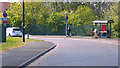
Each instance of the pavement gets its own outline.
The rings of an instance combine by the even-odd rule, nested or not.
[[[25,66],[30,63],[37,59],[38,58],[43,55],[54,47],[56,46],[52,43],[44,41],[33,41],[35,42],[30,42],[26,45],[19,48],[16,48],[11,50],[7,50],[7,52],[3,53],[2,54],[2,58],[3,62],[2,60],[2,66]]]
[[[57,47],[53,50],[43,56],[39,58],[29,65],[30,66],[118,66],[118,40],[114,39],[110,40],[100,39],[94,39],[78,38],[66,38],[62,36],[63,37],[48,37],[36,36],[32,36],[29,38],[43,40],[55,43],[57,44]]]

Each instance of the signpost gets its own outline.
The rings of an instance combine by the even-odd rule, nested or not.
[[[3,23],[2,24],[2,42],[6,42],[6,25],[8,22],[8,18],[5,18],[7,17],[7,13],[5,13],[7,12],[3,13],[3,16],[4,18],[1,19]]]
[[[110,20],[110,16],[108,16],[108,20]]]
[[[67,28],[68,16],[66,16],[66,22],[65,20],[66,24],[66,38],[67,36]]]
[[[66,20],[68,20],[68,16],[66,16]]]

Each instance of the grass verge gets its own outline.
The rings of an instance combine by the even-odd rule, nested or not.
[[[18,37],[6,37],[6,43],[3,43],[0,45],[1,51],[6,51],[4,50],[12,49],[26,45],[28,42],[33,41],[42,41],[44,40],[40,40],[30,39],[29,40],[25,39],[26,42],[24,42],[26,43],[22,42],[22,38]]]

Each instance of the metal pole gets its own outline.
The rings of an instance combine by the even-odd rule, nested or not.
[[[25,30],[24,19],[24,0],[23,1],[23,42],[25,42]]]
[[[67,21],[66,23],[66,38],[67,36]]]
[[[108,22],[107,24],[107,35],[106,33],[108,39]]]
[[[94,25],[92,25],[92,39],[94,35],[94,31],[93,33],[94,29]]]
[[[111,21],[110,23],[110,39],[111,37]]]
[[[101,3],[99,1],[99,17],[100,15],[99,20],[101,20]]]

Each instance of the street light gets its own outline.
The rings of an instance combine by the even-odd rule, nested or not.
[[[24,18],[24,0],[23,1],[23,42],[25,42],[25,29]]]

